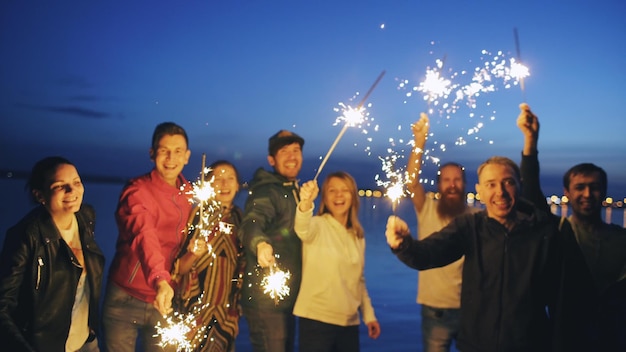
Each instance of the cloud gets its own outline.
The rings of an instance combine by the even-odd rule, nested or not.
[[[76,106],[41,106],[30,104],[22,104],[18,103],[16,106],[29,109],[40,111],[57,113],[62,114],[73,115],[78,117],[94,119],[102,119],[112,117],[109,113],[97,111]]]

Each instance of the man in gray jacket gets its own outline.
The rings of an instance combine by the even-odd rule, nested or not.
[[[248,323],[251,343],[255,352],[289,352],[294,350],[295,338],[295,318],[292,312],[300,285],[302,265],[301,242],[294,230],[295,211],[299,198],[299,188],[297,180],[302,164],[302,148],[305,140],[293,132],[281,130],[269,139],[268,162],[273,168],[273,173],[259,168],[250,184],[250,190],[244,210],[244,216],[239,231],[239,235],[245,248],[246,262],[241,302],[243,313]],[[262,278],[275,266],[284,271],[289,271],[291,277],[288,283],[291,292],[281,300],[275,300],[265,293],[261,285]]]

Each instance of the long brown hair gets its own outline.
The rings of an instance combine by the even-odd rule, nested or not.
[[[353,177],[346,172],[338,171],[330,174],[326,177],[322,185],[322,200],[318,212],[318,216],[326,213],[330,213],[324,201],[324,196],[328,189],[329,180],[334,177],[343,180],[348,186],[351,196],[351,208],[348,215],[347,224],[347,228],[353,230],[358,238],[364,238],[364,230],[358,218],[359,209],[360,203],[358,193],[357,185]]]

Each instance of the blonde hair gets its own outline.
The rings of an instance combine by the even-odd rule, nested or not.
[[[337,178],[343,180],[348,186],[350,193],[352,202],[347,221],[347,228],[353,230],[357,238],[364,238],[364,230],[358,218],[359,208],[360,204],[358,194],[357,184],[352,176],[346,172],[338,171],[330,174],[326,177],[322,185],[322,201],[317,215],[322,215],[330,212],[325,203],[324,196],[328,189],[329,180],[332,178]]]
[[[509,158],[501,156],[492,156],[480,165],[477,170],[477,176],[480,181],[480,176],[483,170],[486,166],[491,164],[502,165],[511,168],[513,171],[517,180],[520,181],[521,177],[521,173],[519,168],[517,164]]]

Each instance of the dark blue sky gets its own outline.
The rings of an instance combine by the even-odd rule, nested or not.
[[[50,154],[62,154],[74,160],[82,174],[129,177],[149,170],[148,152],[152,130],[157,123],[172,120],[189,130],[192,159],[184,174],[195,179],[203,152],[209,161],[219,158],[233,160],[247,180],[257,166],[266,166],[267,138],[281,128],[292,129],[306,139],[302,180],[310,179],[342,126],[333,126],[338,102],[355,105],[360,99],[349,101],[357,93],[364,94],[383,69],[387,72],[368,100],[371,125],[366,136],[357,128],[349,128],[324,170],[343,169],[355,175],[362,186],[372,185],[381,165],[377,157],[402,152],[411,136],[409,126],[428,106],[417,93],[408,99],[398,83],[407,79],[409,86],[418,85],[435,60],[445,57],[444,71],[457,84],[501,50],[506,61],[516,56],[513,28],[518,28],[522,62],[530,69],[523,96],[519,86],[506,87],[501,80],[493,80],[497,90],[477,97],[475,110],[463,106],[447,120],[436,107],[429,142],[432,156],[464,163],[473,176],[478,162],[498,153],[519,160],[522,138],[515,124],[519,104],[525,98],[541,120],[540,158],[546,192],[560,194],[559,176],[571,165],[590,160],[609,171],[609,194],[618,198],[626,196],[626,149],[624,142],[625,121],[622,106],[626,99],[626,5],[621,1],[551,0],[537,1],[328,1],[58,1],[50,2],[9,0],[0,3],[0,116],[4,122],[0,134],[0,169],[28,170],[37,159]],[[435,166],[426,165],[423,172],[428,179],[435,175]],[[468,130],[482,122],[479,132],[468,136]],[[468,143],[454,146],[459,136]]]

